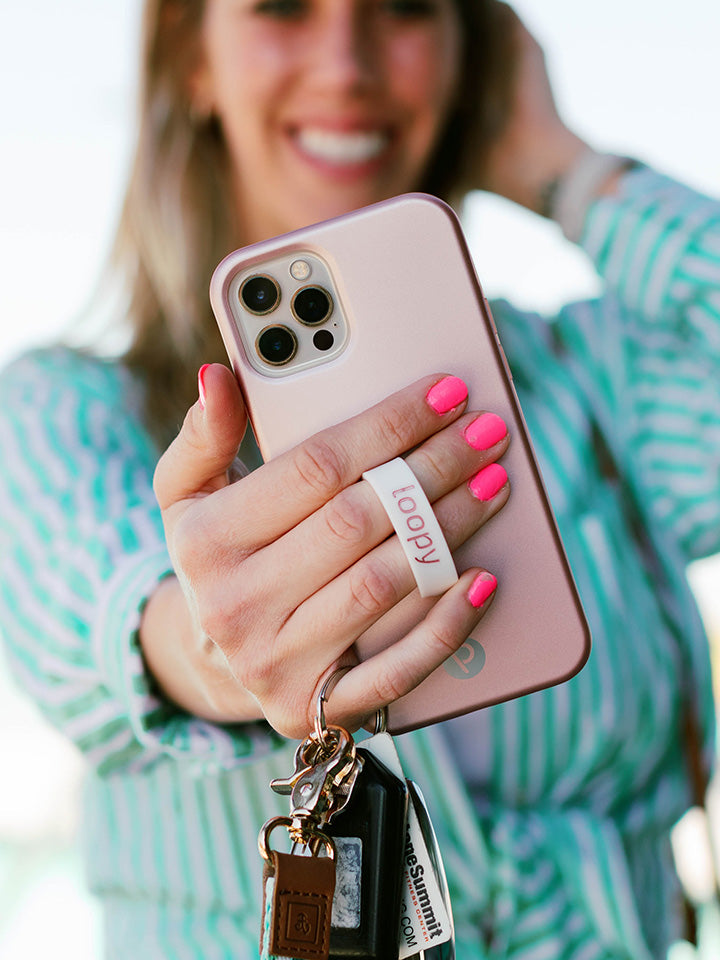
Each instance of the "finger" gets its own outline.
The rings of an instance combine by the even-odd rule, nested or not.
[[[347,488],[284,536],[249,558],[246,570],[252,575],[266,564],[276,571],[293,570],[286,589],[275,598],[276,610],[286,616],[304,600],[326,584],[389,536],[393,529],[386,511],[368,482],[362,481]],[[434,502],[466,481],[483,467],[493,462],[506,451],[509,441],[506,426],[500,417],[488,412],[465,415],[409,454],[406,460],[430,502]]]
[[[405,633],[423,617],[434,601],[420,598],[411,569],[397,536],[393,536],[365,555],[351,567],[300,605],[287,621],[276,641],[279,658],[302,643],[306,644],[305,661],[309,673],[319,675],[326,669],[328,661],[336,659],[363,634],[376,624],[383,637],[378,643],[387,642],[389,629],[393,639]],[[505,470],[498,464],[491,464],[480,471],[468,482],[434,503],[434,510],[451,550],[456,550],[503,508],[510,494],[510,485]],[[402,601],[402,611],[393,611],[393,626],[377,621]]]
[[[334,687],[325,711],[328,722],[338,722],[354,730],[378,710],[410,692],[459,649],[480,621],[492,602],[497,585],[495,577],[489,572],[475,568],[465,572],[459,580],[429,611],[423,620],[399,641],[344,673]],[[308,707],[308,718],[304,722],[305,730],[295,729],[283,732],[289,736],[300,737],[305,735],[315,701],[315,696]],[[320,683],[319,689],[328,672],[326,667]]]
[[[335,716],[346,718],[353,728],[377,711],[412,691],[436,669],[459,649],[480,621],[494,599],[497,582],[493,574],[476,568],[467,572],[432,608],[424,619],[401,640],[353,668],[342,676],[335,687],[327,713],[330,723]]]
[[[220,363],[202,366],[198,374],[199,399],[188,411],[179,434],[157,463],[154,479],[154,488],[160,507],[164,510],[176,503],[221,489],[228,484],[227,471],[235,458],[247,425],[247,418],[240,389],[231,371]]]
[[[408,451],[460,416],[466,405],[467,389],[462,381],[455,377],[437,375],[427,377],[396,393],[355,417],[322,431],[286,453],[269,462],[239,483],[223,491],[209,506],[208,522],[226,522],[231,515],[238,533],[237,547],[256,549],[273,541],[316,511],[339,492],[359,479],[362,472]]]

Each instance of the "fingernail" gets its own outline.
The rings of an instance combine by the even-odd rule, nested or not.
[[[204,379],[206,371],[211,364],[207,364],[202,365],[198,372],[198,386],[199,400],[201,408],[204,409],[206,404],[206,395]]]
[[[470,446],[477,450],[487,450],[504,438],[507,433],[507,427],[503,419],[494,413],[486,412],[474,419],[464,431],[464,438]]]
[[[480,608],[496,590],[497,584],[496,578],[489,572],[483,571],[474,579],[468,591],[467,596],[471,604],[476,608]]]
[[[447,376],[435,384],[426,395],[427,402],[436,413],[441,414],[447,413],[465,400],[468,395],[467,385],[459,378],[454,376]]]
[[[499,464],[493,463],[479,471],[470,481],[468,485],[473,496],[482,501],[489,501],[499,492],[508,480],[507,474],[504,468]]]

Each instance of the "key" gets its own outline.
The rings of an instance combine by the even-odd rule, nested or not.
[[[261,959],[265,960],[271,955],[311,960],[398,960],[401,900],[405,873],[404,855],[409,792],[390,737],[384,733],[384,714],[378,714],[375,737],[357,750],[351,736],[341,727],[326,724],[323,709],[329,680],[320,691],[315,728],[296,749],[293,775],[272,781],[272,790],[290,797],[290,817],[276,817],[265,824],[259,838],[260,853],[266,859]],[[290,854],[280,854],[269,848],[269,835],[278,825],[286,828],[294,846]]]
[[[331,916],[336,877],[336,847],[334,841],[322,830],[329,816],[347,803],[361,766],[352,738],[343,728],[331,726],[309,735],[299,746],[295,756],[295,771],[291,777],[271,782],[271,787],[281,794],[291,794],[291,813],[289,817],[274,817],[263,826],[258,841],[260,852],[265,861],[263,884],[263,927],[261,937],[261,957],[291,957],[300,960],[327,960],[329,953]],[[270,848],[270,834],[278,827],[285,827],[294,844],[291,854],[280,853]]]
[[[406,783],[390,772],[380,760],[360,746],[356,753],[363,766],[355,781],[348,801],[340,812],[332,814],[324,830],[335,842],[338,860],[337,877],[330,941],[330,960],[397,960],[401,898],[404,869],[403,855],[408,798]]]

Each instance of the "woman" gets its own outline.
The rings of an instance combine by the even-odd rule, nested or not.
[[[133,341],[121,364],[58,349],[31,354],[8,368],[3,379],[3,623],[15,671],[46,712],[88,755],[87,828],[89,881],[105,906],[108,957],[251,957],[257,952],[260,884],[255,842],[260,823],[286,806],[266,785],[291,769],[292,747],[280,737],[306,734],[317,692],[363,629],[413,587],[393,545],[378,564],[376,507],[358,478],[362,470],[418,446],[413,465],[433,492],[453,495],[467,535],[503,507],[509,483],[478,500],[466,484],[503,455],[507,435],[473,446],[459,429],[482,420],[483,411],[468,411],[461,386],[440,372],[233,484],[228,482],[246,423],[242,399],[223,359],[205,294],[211,269],[228,249],[418,187],[454,199],[479,183],[540,212],[552,212],[592,256],[607,285],[601,301],[569,306],[550,322],[498,302],[494,311],[595,638],[588,667],[568,684],[400,739],[403,761],[428,796],[450,878],[460,957],[646,958],[663,956],[674,927],[667,830],[690,802],[680,729],[690,705],[709,761],[712,723],[706,645],[683,574],[686,561],[718,549],[720,206],[644,168],[594,153],[557,117],[538,48],[503,6],[470,0],[208,0],[147,2],[142,125],[116,252],[128,282]],[[332,718],[352,725],[416,684],[458,646],[493,599],[493,572],[470,570],[401,645],[343,675],[332,693]],[[322,575],[297,562],[322,542]],[[246,437],[239,452],[247,466],[257,466],[257,454]],[[507,62],[515,63],[513,84],[501,83]],[[190,404],[179,435],[154,468]]]

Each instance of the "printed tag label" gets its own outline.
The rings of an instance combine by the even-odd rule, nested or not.
[[[404,890],[400,926],[399,960],[404,960],[431,945],[438,945],[451,939],[452,934],[451,925],[444,901],[414,808],[411,803],[408,813],[408,825],[404,855],[405,861]]]

